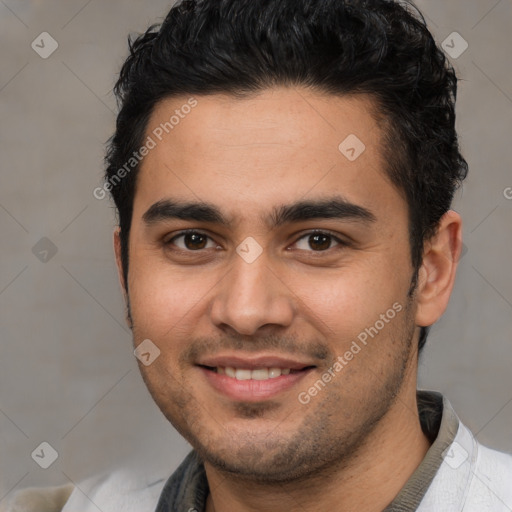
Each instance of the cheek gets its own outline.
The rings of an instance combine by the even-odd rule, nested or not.
[[[324,274],[318,273],[314,275],[304,273],[290,277],[290,288],[299,300],[299,306],[304,316],[328,339],[335,337],[346,339],[357,336],[364,328],[374,324],[397,300],[401,300],[404,294],[398,280],[385,280],[386,273],[376,264],[366,266],[337,269]]]
[[[131,313],[138,333],[145,336],[157,338],[168,334],[173,330],[194,322],[194,318],[204,307],[207,291],[211,289],[215,283],[213,276],[208,276],[189,270],[180,271],[175,269],[171,270],[170,266],[152,256],[142,254],[131,259],[129,282]]]

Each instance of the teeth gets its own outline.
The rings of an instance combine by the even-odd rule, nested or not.
[[[275,367],[269,368],[259,368],[254,370],[246,369],[238,369],[231,367],[217,367],[216,369],[217,373],[222,375],[224,374],[229,377],[239,380],[265,380],[275,378],[284,375],[290,374],[290,368],[279,368]]]
[[[238,380],[250,380],[252,375],[250,374],[252,373],[251,370],[241,369],[236,369],[235,374],[235,378]]]
[[[273,378],[278,377],[282,374],[282,370],[279,368],[270,368],[269,371],[269,378]]]
[[[265,380],[269,378],[269,370],[265,368],[261,369],[252,370],[251,374],[251,378],[255,380]]]

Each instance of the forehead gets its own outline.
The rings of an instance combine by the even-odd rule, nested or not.
[[[378,199],[388,199],[388,203],[402,199],[387,177],[381,147],[382,134],[372,114],[375,106],[368,96],[342,97],[316,93],[303,89],[275,88],[244,98],[227,95],[187,96],[165,99],[156,105],[147,127],[146,137],[152,139],[154,146],[145,157],[140,167],[134,210],[140,205],[149,206],[169,195],[192,200],[201,200],[222,205],[234,215],[267,208],[271,204],[281,204],[304,198],[338,194],[370,210]]]

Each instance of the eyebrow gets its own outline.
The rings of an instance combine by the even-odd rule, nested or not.
[[[338,195],[327,199],[299,201],[295,203],[275,207],[272,212],[262,220],[271,228],[276,228],[283,224],[318,219],[337,219],[363,222],[367,224],[376,222],[376,216],[368,209],[350,202]],[[163,199],[153,204],[143,215],[142,218],[147,227],[163,221],[178,219],[188,221],[203,222],[219,224],[228,227],[232,226],[233,220],[226,217],[215,205],[204,202],[185,202],[168,199]]]

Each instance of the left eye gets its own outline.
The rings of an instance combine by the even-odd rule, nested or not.
[[[339,245],[343,245],[339,239],[332,235],[328,233],[320,232],[315,233],[310,233],[300,238],[295,244],[298,249],[308,251],[312,250],[318,252],[325,251],[332,248],[333,244]]]
[[[188,232],[182,233],[174,237],[167,242],[167,244],[172,244],[183,250],[194,251],[216,247],[218,246],[210,237],[205,234],[198,232]]]

